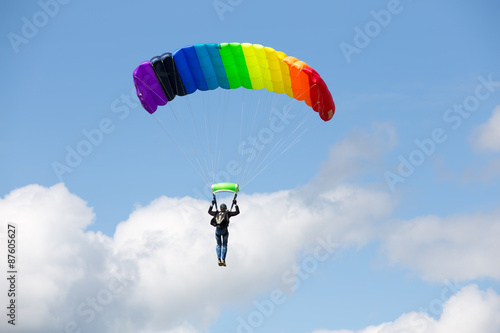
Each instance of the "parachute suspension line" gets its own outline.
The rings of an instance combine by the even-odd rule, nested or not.
[[[204,170],[204,174],[209,173],[210,168],[208,164],[207,157],[207,150],[201,138],[202,136],[200,133],[201,129],[197,127],[199,122],[196,121],[194,112],[191,104],[191,100],[190,95],[187,95],[186,102],[188,106],[189,116],[191,120],[192,127],[193,127],[196,133],[196,137],[198,141],[194,146],[193,149],[196,153],[195,152],[195,156],[197,156],[197,160],[200,164],[200,167]],[[204,166],[201,166],[200,160],[199,156],[202,156]],[[203,100],[205,100],[207,94],[203,94]],[[210,175],[208,175],[206,179],[210,179]]]
[[[244,113],[244,96],[242,96],[241,108],[240,123],[240,135],[237,151],[240,156],[238,167],[241,168],[243,160],[243,155],[239,148],[241,145],[243,141],[242,142],[243,134],[243,129],[244,117],[243,119]]]
[[[185,96],[187,97],[185,100],[187,110],[188,109],[191,116],[191,126],[187,117],[182,117],[183,113],[179,113],[178,117],[174,115],[177,113],[174,110],[173,103],[168,103],[177,122],[177,130],[181,132],[188,147],[187,147],[191,153],[191,157],[196,163],[199,169],[199,174],[202,173],[204,177],[201,177],[205,183],[209,183],[209,178],[206,171],[206,167],[203,167],[199,156],[201,156],[197,148],[200,145],[195,143],[196,137],[200,143],[199,132],[197,136],[189,136],[185,133],[192,133],[191,127],[192,125],[198,133],[193,117],[193,114],[190,103],[189,96]]]
[[[212,152],[213,160],[213,168],[211,176],[212,178],[212,183],[216,183],[216,175],[219,167],[221,150],[218,143],[219,141],[219,133],[221,125],[219,121],[220,106],[221,104],[220,96],[219,94],[218,102],[218,106],[217,106],[214,115],[214,110],[209,110],[212,112],[209,116],[211,121],[214,121],[213,127],[214,130],[211,131],[211,143],[213,146],[213,154]]]
[[[214,121],[215,119],[215,133],[212,133],[212,138],[214,135],[216,140],[212,141],[214,146],[212,155],[213,165],[211,176],[212,176],[212,183],[216,183],[217,181],[216,177],[220,166],[221,157],[223,152],[223,148],[219,147],[219,139],[221,132],[223,135],[226,120],[227,108],[227,103],[228,95],[226,89],[218,89],[218,101],[215,112],[210,112],[214,110],[209,110],[209,119],[211,118],[210,115],[215,113]],[[223,120],[219,121],[221,112]],[[206,105],[212,105],[211,103]]]
[[[195,121],[193,112],[190,99],[190,95],[188,94],[185,99],[188,106],[188,110],[194,129],[195,127],[196,132],[196,136],[198,139],[198,141],[201,141],[200,136],[197,125],[196,126],[196,121]]]
[[[268,117],[261,117],[260,121],[259,128],[264,128],[266,118],[269,124],[271,120],[273,112],[278,101],[281,95],[273,94],[268,94],[264,97],[268,100],[263,104],[263,108],[268,108],[269,112]],[[247,175],[252,172],[256,163],[258,162],[264,151],[264,146],[261,146],[261,148],[258,148],[258,152],[256,156],[254,154],[252,159],[247,164],[240,183],[244,183],[244,180]],[[252,146],[253,151],[255,151],[255,140]],[[259,133],[256,138],[260,140]],[[269,108],[271,101],[273,106]],[[261,142],[261,144],[266,144],[266,142]],[[264,112],[261,113],[265,114]]]
[[[184,156],[188,161],[196,172],[197,172],[200,177],[205,183],[208,186],[210,186],[208,179],[205,174],[204,174],[202,169],[200,170],[194,165],[192,160],[191,159],[185,151],[172,136],[169,132],[166,126],[159,117],[155,114],[154,116],[159,123],[162,128],[167,135],[174,143],[179,150]]]
[[[287,142],[300,127],[302,127],[305,122],[310,118],[311,118],[311,113],[309,112],[304,112],[304,116],[303,116],[302,120],[296,127],[284,140],[279,141],[283,141],[278,148],[274,149],[278,144],[278,143],[272,148],[271,152],[274,150],[278,151],[279,148]],[[291,112],[291,110],[299,103],[295,100],[293,100],[286,106],[284,107],[288,110],[283,118]],[[296,139],[301,137],[300,136],[296,138]],[[287,147],[285,150],[289,149]]]
[[[272,94],[272,96],[268,97],[272,99],[272,104],[269,108],[268,120],[270,121],[272,117],[273,111],[276,110],[276,106],[278,102],[279,98],[280,100],[281,95],[276,94]]]
[[[207,146],[212,147],[208,149],[209,158],[211,167],[209,172],[211,179],[212,185],[215,181],[215,176],[218,164],[217,159],[218,152],[217,139],[217,132],[214,136],[213,129],[214,131],[214,126],[212,123],[213,113],[210,107],[211,103],[209,98],[211,97],[209,92],[204,93],[208,96],[208,101],[204,99],[203,104],[204,102],[203,109],[206,114],[206,118],[209,124],[206,135],[207,137]],[[215,124],[215,128],[218,132],[218,124]],[[218,113],[215,118],[217,120]],[[213,138],[215,135],[215,141]]]
[[[197,153],[195,149],[196,145],[190,140],[186,134],[189,131],[185,130],[186,128],[186,123],[182,119],[182,114],[183,113],[179,112],[179,116],[177,116],[172,103],[168,103],[168,104],[176,121],[177,125],[177,130],[181,132],[187,144],[188,148],[191,152],[192,157],[190,158],[186,152],[181,147],[173,138],[169,132],[166,126],[156,114],[155,115],[157,119],[160,123],[166,134],[173,140],[176,145],[181,151],[185,157],[198,174],[203,181],[207,183],[208,179],[206,174],[199,160]],[[194,165],[192,159],[195,159],[199,167],[199,171]],[[191,110],[189,99],[189,95],[186,101],[189,107],[190,112]],[[174,66],[174,72],[176,69]],[[176,72],[173,73],[176,74]]]
[[[173,108],[171,104],[169,104],[170,110],[171,108],[171,113],[178,124],[178,128],[180,129],[182,124],[182,117],[180,113],[178,117],[174,108]],[[188,147],[191,151],[191,153],[195,153],[192,150],[192,144],[188,137],[185,135],[186,131],[180,131],[184,134],[184,138],[189,147]],[[160,119],[159,116],[158,119]],[[157,115],[156,113],[155,115]]]
[[[205,92],[202,92],[203,98],[203,108],[202,106],[204,120],[206,151],[204,145],[203,150],[208,153],[208,156],[204,155],[205,163],[207,166],[207,172],[210,176],[214,171],[214,160],[213,155],[211,151],[210,137],[209,136],[211,132],[211,125],[208,118],[209,116],[209,111],[207,108],[210,102],[210,95]]]
[[[229,117],[228,112],[230,97],[231,95],[229,90],[224,90],[224,104],[222,109],[223,111],[223,123],[225,127],[226,122],[226,118],[227,120]],[[220,158],[219,161],[220,163]]]
[[[245,166],[240,179],[238,183],[243,183],[246,176],[252,168],[256,161],[262,153],[263,147],[259,149],[257,146],[258,151],[257,155],[255,155],[257,140],[260,140],[259,133],[254,133],[254,130],[256,122],[257,113],[265,114],[264,112],[260,112],[261,100],[261,95],[259,95],[259,100],[255,109],[254,115],[254,119],[252,123],[252,128],[250,132],[250,135],[254,136],[251,149],[252,155],[248,158],[246,160]],[[264,123],[267,117],[261,116],[259,123],[258,128],[264,128]],[[262,107],[265,108],[269,105],[269,94],[266,94],[264,98],[265,100]],[[268,119],[269,120],[271,116],[271,112],[270,111]]]
[[[310,114],[305,116],[299,125],[289,134],[287,138],[279,140],[271,150],[257,166],[257,171],[255,175],[246,182],[242,183],[241,187],[242,186],[246,186],[261,173],[265,170],[280,157],[289,149],[297,143],[301,141],[301,139],[308,130],[306,129],[296,137],[293,141],[289,143],[287,147],[280,151],[281,148],[304,123],[306,122],[307,118],[310,118]],[[276,152],[278,154],[272,158],[268,163],[261,168],[261,165]]]
[[[182,112],[179,112],[179,116],[177,116],[171,103],[168,103],[178,126],[176,130],[182,132],[182,136],[183,136],[190,152],[191,152],[190,157],[185,151],[172,137],[163,122],[157,117],[166,133],[174,142],[204,182],[207,186],[211,186],[209,171],[210,170],[207,164],[206,157],[206,152],[204,156],[198,152],[200,148],[206,151],[202,145],[202,141],[200,135],[191,104],[190,96],[188,95],[184,98],[191,120],[191,124],[194,128],[196,132],[196,138],[192,135],[187,135],[187,133],[192,133],[192,130],[188,120],[184,117]],[[205,167],[203,167],[199,156],[203,156],[204,163]],[[195,143],[197,138],[198,144]],[[207,144],[209,147],[209,143],[207,140]],[[174,71],[177,69],[174,66]]]
[[[302,120],[291,133],[287,136],[276,150],[277,151],[291,138],[298,129],[302,127],[307,120],[311,117],[311,116],[310,112],[309,114],[305,115]],[[296,143],[300,141],[303,134],[309,129],[305,129],[302,133],[295,137],[295,139],[283,150],[281,154],[287,150]],[[260,163],[262,164],[264,161]]]
[[[243,171],[239,180],[238,179],[239,183],[242,183],[247,173],[251,167],[255,163],[255,159],[258,159],[258,157],[262,151],[262,149],[260,149],[256,157],[253,152],[255,152],[257,141],[259,138],[259,134],[254,133],[254,130],[257,118],[257,114],[264,112],[259,112],[260,110],[262,96],[263,95],[259,94],[259,99],[255,108],[253,118],[251,129],[249,135],[254,137],[252,144],[251,150],[252,154],[246,161]],[[263,123],[267,117],[260,117],[260,120],[258,128],[263,128]],[[265,101],[263,108],[269,104],[269,96],[267,93],[264,98],[267,100],[267,104]],[[242,164],[240,161],[240,167]],[[240,155],[243,157],[243,154]],[[254,156],[253,158],[250,157]],[[253,159],[253,164],[252,162]]]
[[[313,133],[316,133],[319,128],[323,126],[324,126],[325,122],[321,121],[315,126],[309,129],[306,129],[303,134],[301,134],[300,140],[301,140],[309,136]],[[311,115],[314,114],[310,112],[306,112],[306,116],[304,116],[304,121],[298,126],[302,126],[302,125],[307,119],[305,118],[311,118]]]
[[[249,182],[242,183],[241,187],[242,186],[246,186],[247,185],[261,173],[265,170],[276,160],[282,155],[290,148],[299,141],[301,141],[296,139],[295,141],[290,144],[287,148],[282,151],[275,157],[271,160],[264,167],[260,168],[254,176],[247,181]],[[259,165],[258,167],[266,160],[264,159]],[[301,135],[303,134],[302,132]]]
[[[186,95],[185,101],[186,101],[189,117],[191,121],[192,127],[194,128],[196,136],[193,139],[199,143],[201,142],[200,134],[194,118],[193,110],[191,105],[190,96]],[[194,144],[192,148],[193,152],[197,152],[197,147],[200,147],[196,143],[195,141]],[[187,119],[186,122],[188,121]]]
[[[260,92],[251,90],[253,91],[249,92],[245,88],[242,102],[246,105],[245,100],[250,99],[250,102],[247,103],[250,104],[253,99],[249,98],[248,99],[246,95],[253,93],[259,94],[259,98],[256,106],[250,105],[244,115],[245,119],[244,122],[246,126],[244,132],[243,141],[240,140],[240,145],[245,143],[248,137],[251,141],[252,139],[250,151],[253,156],[257,142],[257,137],[254,132],[254,130],[257,118],[257,114],[259,113],[259,108],[262,96]],[[250,159],[243,159],[243,150],[240,154],[240,162],[239,166],[244,170],[240,173],[239,182],[241,182],[250,164]],[[253,115],[253,119],[251,122],[252,117]]]
[[[294,133],[306,123],[306,121],[313,117],[313,113],[309,112],[305,112],[303,117],[302,120],[293,131],[289,135],[284,141],[285,142],[290,138],[291,138]],[[282,153],[283,153],[300,141],[301,141],[307,132],[311,133],[310,129],[306,128],[303,132],[296,137],[283,151]],[[295,106],[298,103],[294,103]],[[292,108],[294,107],[290,107],[290,111]],[[320,126],[321,124],[316,127],[316,128]]]
[[[256,124],[257,114],[261,112],[259,112],[261,100],[261,94],[259,94],[259,99],[257,105],[255,109],[253,122],[252,123],[252,127],[250,131],[251,135],[255,134],[254,132],[255,122]],[[246,162],[244,173],[243,171],[242,176],[240,182],[244,179],[246,173],[250,165],[249,161]],[[254,141],[252,144],[252,151],[254,151],[255,145],[257,141],[259,138],[257,134]],[[260,123],[258,127],[258,128],[262,128],[263,122],[265,118],[261,116]],[[263,150],[260,150],[259,152],[259,153]],[[266,97],[268,96],[270,95],[266,95]],[[258,157],[259,156],[255,157],[258,158]]]
[[[198,130],[196,126],[196,122],[194,122],[193,113],[191,108],[191,104],[189,99],[190,98],[186,99],[186,104],[190,114],[191,114],[191,127],[186,116],[184,122],[180,122],[188,129],[185,130],[181,128],[183,135],[190,146],[190,149],[192,153],[193,157],[204,176],[205,182],[209,181],[209,176],[207,173],[208,168],[206,164],[206,160],[204,158],[205,166],[203,166],[200,159],[203,155],[200,152],[199,147],[201,146],[201,142],[199,132],[197,136],[191,136],[185,134],[193,132],[192,127],[195,127],[195,131],[198,132]],[[194,142],[197,137],[198,139],[198,143]],[[188,139],[192,137],[193,141]]]
[[[255,175],[247,182],[241,182],[242,186],[244,186],[248,184],[268,167],[289,149],[296,144],[301,141],[301,140],[307,132],[311,133],[308,128],[294,138],[293,137],[295,132],[304,125],[305,122],[312,117],[312,113],[308,112],[305,112],[302,120],[296,128],[285,138],[280,138],[267,154],[261,161],[260,157],[255,159],[254,163],[251,169],[253,170],[256,163],[259,162],[256,168],[257,170]],[[284,109],[287,109],[286,115],[299,103],[297,100],[293,100],[284,107]],[[271,160],[267,164],[261,167],[267,160]],[[283,150],[282,147],[286,145],[287,145]]]
[[[181,132],[184,139],[185,145],[186,147],[192,155],[193,157],[197,157],[197,153],[195,149],[195,144],[192,140],[192,136],[187,136],[186,133],[189,133],[189,129],[187,127],[186,120],[184,120],[182,116],[182,112],[176,112],[174,107],[170,103],[169,105],[170,109],[173,116],[177,123],[176,129]]]
[[[217,118],[215,119],[220,119],[219,114],[220,109],[222,109],[222,124],[220,127],[219,124],[221,122],[217,121],[217,123],[218,129],[216,135],[217,133],[216,140],[216,145],[219,146],[219,136],[221,130],[223,135],[226,124],[228,107],[228,103],[229,95],[228,90],[224,89],[224,94],[223,105],[220,105],[220,106],[217,111]],[[220,166],[221,157],[222,157],[224,150],[224,148],[219,148],[219,157],[217,162],[217,166],[216,170],[219,170]],[[216,180],[215,177],[214,175],[214,180]]]
[[[216,121],[215,128],[215,139],[213,144],[214,152],[212,156],[213,163],[212,174],[211,173],[212,179],[212,184],[216,183],[216,174],[219,167],[220,159],[220,153],[218,145],[219,127],[219,122],[216,120],[219,119],[219,110],[221,106],[221,92],[219,95],[218,102],[218,106],[216,112],[215,123]]]
[[[265,146],[268,142],[261,142],[262,145],[259,147],[257,147],[258,152],[256,156],[254,155],[251,162],[250,160],[248,164],[247,164],[241,181],[239,182],[243,184],[244,182],[245,177],[253,171],[256,164],[258,162],[262,155],[265,150]],[[273,109],[271,109],[269,115],[267,119],[270,123]],[[260,133],[258,133],[255,142],[256,142],[258,138],[260,141]],[[253,151],[255,151],[255,143],[252,147]],[[264,116],[261,120],[262,123],[266,118]],[[263,126],[259,126],[259,128],[263,128]],[[270,103],[266,104],[267,105]]]
[[[239,139],[237,148],[237,152],[239,155],[239,162],[238,166],[240,171],[238,173],[237,182],[239,183],[240,181],[242,164],[243,162],[243,154],[241,150],[240,152],[240,145],[243,149],[244,145],[242,146],[243,141],[246,136],[247,129],[246,114],[244,109],[245,105],[245,91],[242,91],[241,96],[241,105],[240,124]]]
[[[279,151],[287,142],[297,130],[297,129],[301,127],[309,117],[309,113],[304,113],[305,115],[303,120],[285,139],[281,138],[271,149],[267,155],[260,162],[257,166],[258,171],[263,163],[275,153]],[[286,112],[281,117],[279,125],[289,114],[292,110],[293,106],[295,106],[297,101],[298,100],[294,99],[289,103],[282,109]],[[308,129],[303,132],[282,151],[274,158],[272,158],[271,163],[274,161],[292,146],[296,144]],[[255,158],[251,168],[249,169],[253,170],[254,166],[260,159],[260,157],[264,150],[260,148],[257,158]],[[271,119],[272,112],[274,111],[277,101],[278,100],[273,98],[274,102],[272,108],[270,109],[269,120]],[[262,169],[257,173],[260,174],[269,164]],[[302,94],[296,97],[300,98],[305,92],[305,90]],[[298,78],[299,71],[296,76]],[[289,106],[293,103],[292,107]],[[252,179],[256,177],[254,176]],[[243,181],[240,183],[244,183]]]
[[[277,108],[276,107],[277,104],[282,95],[274,94],[269,94],[265,96],[269,100],[269,99],[272,101],[267,101],[264,105],[265,106],[263,107],[268,109],[268,115],[267,120],[268,122],[268,126],[271,126],[271,124],[273,113],[276,113]],[[263,146],[259,151],[258,155],[255,157],[251,165],[248,169],[249,173],[253,171],[255,166],[265,151]],[[259,128],[264,128],[264,124],[263,123],[266,119],[264,116],[261,120],[261,124],[260,124]],[[272,103],[271,107],[268,106]],[[247,173],[245,171],[245,177]],[[282,141],[281,137],[279,140]],[[273,133],[273,137],[275,133]],[[260,136],[259,139],[260,141]]]
[[[193,157],[197,159],[199,164],[200,164],[198,156],[199,156],[198,149],[197,151],[196,136],[194,135],[187,135],[187,133],[192,133],[193,131],[189,123],[189,119],[185,116],[186,112],[177,112],[179,116],[175,116],[177,123],[176,130],[181,132],[185,142],[189,150]],[[168,104],[171,109],[174,116],[176,113],[174,110],[173,102]],[[189,107],[188,99],[185,99],[185,103],[186,107],[184,108],[180,107],[181,111],[182,110]]]

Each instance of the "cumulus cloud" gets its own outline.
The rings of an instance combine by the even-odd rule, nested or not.
[[[383,248],[390,261],[419,272],[426,279],[442,281],[448,279],[469,280],[481,277],[488,277],[500,280],[500,267],[497,263],[500,256],[500,211],[491,211],[493,212],[451,216],[444,218],[436,216],[423,216],[404,222],[399,222],[391,224],[383,237]]]
[[[317,330],[312,333],[390,333],[395,332],[418,333],[473,333],[477,332],[486,333],[496,333],[500,331],[500,296],[494,291],[490,289],[484,291],[480,290],[476,285],[470,285],[465,287],[443,304],[443,311],[439,319],[434,319],[426,313],[418,312],[412,312],[404,314],[394,321],[381,324],[377,326],[370,326],[359,331],[343,330]]]
[[[323,186],[335,186],[349,180],[354,180],[358,178],[362,175],[373,174],[382,174],[380,171],[385,169],[381,163],[381,156],[386,152],[394,147],[397,142],[397,137],[395,129],[392,126],[385,123],[373,123],[370,132],[356,130],[349,134],[345,139],[334,145],[330,149],[328,160],[323,164],[320,171],[310,185],[315,188]]]
[[[264,194],[239,195],[242,215],[232,218],[228,268],[222,269],[216,265],[214,230],[209,224],[208,202],[188,197],[180,198],[160,197],[143,207],[137,207],[126,220],[118,223],[113,236],[85,230],[95,219],[92,207],[61,184],[48,187],[30,185],[13,191],[0,200],[0,244],[6,239],[6,225],[14,222],[18,228],[20,293],[18,299],[20,317],[15,332],[51,331],[62,332],[194,332],[206,329],[216,320],[224,307],[250,304],[257,294],[276,288],[291,293],[299,287],[297,265],[300,255],[311,258],[321,253],[321,261],[334,257],[339,249],[352,246],[361,247],[379,237],[390,260],[419,271],[427,278],[438,279],[449,277],[473,278],[479,276],[499,277],[498,267],[492,265],[500,253],[495,241],[498,237],[497,213],[446,218],[424,217],[388,228],[383,222],[392,214],[395,204],[389,194],[374,187],[360,186],[345,181],[377,164],[381,155],[394,144],[395,136],[391,128],[381,124],[371,133],[360,133],[350,136],[332,148],[330,156],[314,179],[308,184],[300,188]],[[0,280],[0,290],[6,290],[6,280]],[[0,330],[9,332],[5,324],[1,321]],[[5,271],[5,261],[0,261],[0,270]]]
[[[377,141],[381,131],[363,135],[364,140],[347,139],[331,151],[334,162],[327,162],[312,183],[302,188],[266,194],[240,195],[242,215],[233,218],[227,269],[221,270],[215,263],[215,242],[212,228],[208,223],[207,202],[190,198],[158,198],[146,206],[137,208],[126,221],[119,223],[112,237],[84,229],[94,221],[94,213],[85,201],[70,193],[62,183],[47,188],[33,184],[13,191],[0,201],[0,221],[17,223],[19,230],[19,248],[22,267],[23,290],[19,295],[20,311],[31,320],[19,321],[18,331],[73,331],[140,332],[188,332],[209,326],[217,317],[222,306],[252,301],[255,294],[277,286],[290,293],[296,288],[293,269],[299,252],[315,251],[321,244],[324,254],[333,255],[338,247],[361,246],[370,241],[374,225],[388,216],[394,207],[388,195],[380,191],[342,183],[342,178],[338,177],[335,182],[327,183],[331,176],[326,170],[332,166],[348,163],[350,168],[341,174],[345,177],[362,168],[366,159],[376,160],[376,153],[365,143]]]
[[[487,121],[487,122],[475,128],[472,133],[470,139],[474,147],[479,150],[493,152],[500,152],[500,106],[497,106],[493,111],[491,117]]]
[[[81,230],[91,223],[94,217],[92,210],[78,197],[69,193],[63,185],[56,185],[49,191],[40,186],[32,185],[14,191],[0,201],[1,222],[2,234],[6,234],[7,223],[13,223],[17,224],[16,232],[18,236],[18,250],[19,264],[17,268],[22,272],[22,281],[23,291],[20,295],[19,304],[24,304],[21,309],[26,317],[31,319],[25,323],[27,330],[36,328],[38,324],[47,321],[52,326],[55,322],[55,318],[48,315],[55,309],[63,309],[60,304],[67,296],[69,289],[78,280],[87,274],[87,270],[81,256],[82,252],[93,251],[87,247]],[[94,265],[100,265],[97,260]],[[94,234],[92,238],[99,237]]]
[[[146,206],[136,208],[125,221],[119,223],[113,236],[85,230],[94,221],[94,213],[84,200],[69,192],[63,183],[48,187],[32,185],[15,190],[0,200],[0,226],[4,228],[7,221],[15,223],[19,228],[20,276],[19,311],[22,315],[16,328],[17,332],[49,331],[66,332],[83,331],[108,332],[192,332],[205,329],[215,321],[223,307],[251,303],[256,295],[276,287],[290,294],[298,288],[296,265],[301,256],[319,256],[321,249],[321,260],[332,258],[339,248],[364,245],[371,240],[376,225],[390,215],[393,205],[389,195],[380,191],[338,181],[334,184],[326,184],[328,174],[320,174],[314,179],[321,185],[316,188],[311,184],[302,188],[265,194],[239,195],[242,214],[232,219],[227,268],[222,269],[216,265],[214,230],[209,224],[208,202],[187,197],[181,198],[160,197]],[[345,160],[357,169],[367,155],[356,145],[350,145],[351,149]]]
[[[478,182],[489,182],[492,180],[497,179],[500,175],[500,159],[498,155],[500,151],[500,106],[497,106],[493,111],[490,117],[485,123],[475,127],[472,131],[468,138],[471,145],[477,152],[489,153],[479,157],[475,160],[471,161],[466,170],[459,176],[461,181]],[[444,170],[449,174],[450,170]]]

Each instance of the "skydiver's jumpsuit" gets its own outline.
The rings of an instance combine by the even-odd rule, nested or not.
[[[216,226],[215,235],[217,243],[216,250],[218,259],[225,260],[227,252],[227,247],[229,234],[228,229],[229,221],[230,217],[238,215],[240,212],[238,205],[235,205],[235,212],[225,210],[224,212],[217,210],[214,212],[212,209],[213,205],[209,206],[208,214],[215,217],[211,221],[211,225]]]

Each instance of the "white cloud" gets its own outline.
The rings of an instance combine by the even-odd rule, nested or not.
[[[469,285],[461,290],[447,301],[443,305],[443,312],[438,320],[431,318],[428,314],[413,312],[404,314],[394,321],[381,324],[377,326],[370,326],[359,331],[341,330],[317,330],[312,333],[390,333],[394,332],[417,333],[474,333],[478,332],[485,333],[498,333],[500,330],[500,295],[489,289],[485,291],[479,290],[476,285]]]
[[[322,252],[334,256],[336,247],[363,246],[387,231],[382,222],[390,216],[395,205],[388,193],[372,188],[348,184],[343,181],[377,163],[384,148],[393,145],[394,136],[391,128],[382,126],[372,134],[361,133],[350,137],[332,148],[331,155],[315,179],[302,188],[266,194],[239,195],[242,214],[232,219],[227,269],[216,266],[214,230],[209,224],[208,202],[191,198],[158,198],[146,206],[136,208],[126,220],[118,224],[113,237],[85,230],[94,220],[93,212],[86,202],[68,191],[62,183],[48,188],[32,185],[15,190],[0,200],[0,241],[8,222],[16,223],[19,229],[20,287],[19,304],[20,317],[16,332],[50,331],[137,332],[192,332],[205,329],[215,321],[223,307],[251,304],[257,294],[277,288],[291,293],[297,286],[290,277],[299,252],[305,250],[312,255],[321,243],[334,253]],[[481,276],[498,276],[497,268],[493,265],[499,253],[494,241],[498,228],[493,214],[444,219],[434,218],[420,218],[390,229],[389,237],[381,237],[391,261],[398,262],[432,279],[457,275],[465,278]],[[5,290],[5,281],[0,279],[0,290]],[[0,270],[5,271],[5,261],[0,261]],[[331,178],[331,172],[342,176]],[[434,251],[426,251],[429,245]]]
[[[491,116],[487,122],[475,128],[472,133],[470,139],[474,147],[480,150],[494,152],[500,152],[500,106],[497,106],[493,111]]]
[[[119,224],[113,237],[84,230],[95,219],[92,210],[84,201],[69,192],[62,183],[49,188],[33,185],[15,190],[0,201],[0,224],[4,228],[7,221],[16,223],[19,229],[20,275],[19,312],[23,313],[16,328],[18,332],[76,330],[102,332],[190,332],[208,327],[217,317],[224,306],[252,303],[256,294],[277,287],[290,292],[297,286],[289,274],[299,251],[314,251],[320,238],[327,248],[322,254],[335,251],[336,247],[362,246],[371,240],[372,225],[391,214],[392,204],[387,194],[353,185],[324,187],[314,192],[314,198],[308,197],[310,193],[300,189],[267,194],[239,195],[242,214],[232,219],[227,268],[219,268],[216,263],[214,229],[209,225],[208,202],[189,198],[174,198],[160,197],[144,207],[139,207],[124,221]]]
[[[385,168],[381,163],[381,156],[387,151],[393,148],[397,141],[397,136],[394,128],[388,124],[382,123],[373,123],[371,132],[367,132],[359,130],[354,131],[348,135],[345,139],[331,147],[328,160],[322,166],[321,170],[310,185],[316,188],[335,186],[360,175],[373,174],[381,174]]]
[[[91,223],[94,217],[92,210],[86,206],[83,200],[69,193],[63,184],[52,187],[50,191],[40,186],[32,185],[16,190],[0,201],[0,227],[5,235],[8,222],[17,224],[19,269],[22,289],[19,302],[23,316],[31,319],[25,321],[24,326],[28,331],[45,321],[49,325],[53,325],[57,320],[52,313],[55,309],[64,309],[61,304],[67,296],[69,290],[74,283],[86,275],[86,270],[83,254],[92,251],[81,230]],[[3,278],[2,290],[6,290]],[[5,265],[5,261],[1,261],[0,266]]]
[[[500,280],[500,267],[497,263],[500,256],[500,211],[493,212],[451,216],[446,218],[442,218],[435,216],[424,216],[405,222],[400,221],[390,225],[383,237],[383,248],[390,261],[419,272],[426,279],[442,281],[448,279],[468,280],[483,277],[488,277]]]
[[[34,185],[15,190],[0,201],[0,225],[10,221],[18,224],[22,287],[19,299],[20,311],[31,320],[19,321],[18,331],[71,331],[76,329],[112,332],[188,332],[208,326],[216,319],[222,306],[250,303],[256,294],[277,286],[290,293],[296,286],[291,272],[299,250],[314,251],[320,239],[327,253],[335,251],[334,247],[362,246],[372,239],[373,225],[390,214],[393,204],[386,193],[353,185],[343,185],[339,176],[334,183],[326,183],[331,176],[327,171],[329,167],[347,163],[351,169],[339,173],[349,177],[354,170],[359,170],[366,159],[376,160],[376,153],[366,145],[386,132],[382,130],[374,134],[351,137],[332,150],[332,161],[327,162],[313,184],[300,189],[267,194],[239,195],[242,214],[232,219],[227,269],[222,269],[216,265],[214,230],[209,224],[208,202],[188,198],[158,198],[146,206],[137,208],[126,221],[119,223],[113,237],[84,230],[95,219],[92,210],[84,201],[69,192],[62,183],[48,188]]]

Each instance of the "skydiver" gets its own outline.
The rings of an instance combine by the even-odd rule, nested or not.
[[[228,229],[229,222],[230,217],[238,215],[240,212],[236,199],[237,198],[233,199],[233,204],[235,207],[235,211],[228,211],[225,204],[220,204],[220,210],[213,211],[212,207],[216,204],[215,197],[207,213],[214,217],[210,220],[212,226],[216,227],[215,231],[215,235],[217,243],[216,250],[218,261],[219,266],[226,266],[225,260],[227,252],[227,247],[229,234]]]

